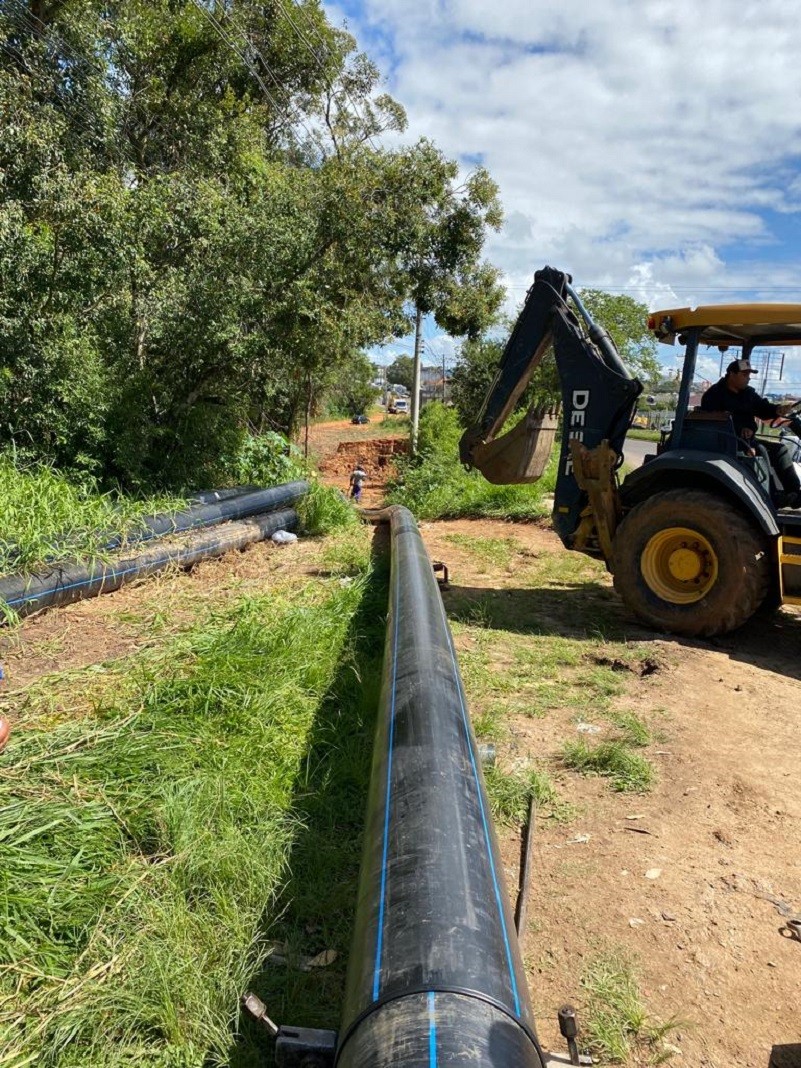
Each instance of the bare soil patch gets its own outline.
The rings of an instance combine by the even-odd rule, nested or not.
[[[316,457],[320,473],[326,482],[347,493],[349,486],[349,476],[358,462],[362,465],[368,476],[363,488],[362,506],[375,507],[382,504],[386,480],[395,472],[394,458],[408,453],[408,430],[394,429],[395,422],[388,417],[366,425],[354,425],[344,420],[315,424],[310,431],[310,449]]]
[[[566,1000],[581,1001],[580,979],[589,958],[608,947],[621,948],[636,958],[650,1013],[681,1021],[669,1040],[682,1052],[682,1063],[707,1068],[768,1068],[773,1045],[799,1042],[801,1030],[795,1010],[801,990],[801,944],[787,936],[786,918],[801,915],[801,870],[797,842],[801,803],[797,738],[801,618],[786,611],[744,632],[710,642],[678,641],[633,625],[613,603],[609,577],[598,568],[591,589],[574,584],[543,601],[539,591],[522,591],[519,572],[487,565],[486,556],[460,549],[451,538],[513,538],[521,545],[518,561],[566,552],[551,531],[528,525],[461,521],[421,525],[430,554],[449,563],[451,586],[443,595],[451,617],[465,618],[465,598],[476,600],[490,619],[497,646],[484,642],[500,672],[508,658],[502,633],[576,635],[576,600],[583,600],[582,626],[591,628],[593,598],[622,630],[628,642],[642,653],[635,669],[605,654],[602,645],[588,636],[588,660],[618,670],[626,689],[616,702],[657,728],[659,740],[648,754],[659,770],[657,785],[646,795],[615,794],[604,780],[579,776],[562,768],[558,753],[565,739],[578,739],[577,718],[604,728],[593,707],[557,710],[541,719],[510,711],[507,737],[498,747],[503,766],[536,763],[547,768],[579,815],[567,825],[544,820],[537,827],[534,884],[523,945],[540,1034],[546,1046],[560,1048],[555,1010]],[[519,851],[518,834],[503,832],[502,841],[510,885],[516,886]],[[472,636],[466,632],[456,634],[457,649],[469,648]]]

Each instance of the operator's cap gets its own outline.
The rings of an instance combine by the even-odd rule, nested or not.
[[[739,359],[731,362],[726,369],[726,373],[748,372],[750,374],[757,374],[758,370],[752,366],[749,359]]]

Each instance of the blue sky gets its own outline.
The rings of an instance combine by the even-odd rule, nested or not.
[[[385,87],[408,111],[407,142],[426,135],[467,170],[481,160],[499,184],[506,217],[503,231],[488,240],[486,256],[502,270],[509,292],[508,311],[516,309],[537,269],[547,263],[571,273],[576,284],[628,293],[653,309],[741,300],[801,302],[801,18],[790,0],[564,0],[353,0],[325,3],[330,21],[347,27],[385,75]],[[785,379],[801,389],[801,355],[787,354]],[[452,352],[455,344],[429,327],[429,350]],[[700,372],[716,377],[719,355],[714,352]],[[670,349],[659,347],[666,367],[678,365]]]

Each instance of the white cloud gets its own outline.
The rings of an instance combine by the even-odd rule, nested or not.
[[[474,0],[364,0],[360,18],[349,27],[390,76],[388,88],[406,107],[411,121],[407,137],[430,136],[450,157],[481,157],[500,187],[507,218],[503,231],[488,242],[487,255],[507,273],[511,306],[520,302],[535,270],[547,263],[572,272],[577,284],[622,288],[648,303],[693,304],[739,299],[801,299],[801,255],[793,213],[801,211],[801,126],[798,102],[801,97],[801,28],[795,8],[784,0],[734,4],[729,0],[605,0],[593,4],[562,0],[508,0],[500,5]]]

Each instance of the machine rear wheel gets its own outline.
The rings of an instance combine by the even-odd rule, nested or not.
[[[640,619],[656,627],[687,636],[707,636],[731,631],[745,623],[762,604],[769,590],[772,564],[767,538],[740,511],[712,492],[677,489],[659,493],[634,507],[617,529],[613,545],[614,586],[625,603]]]

